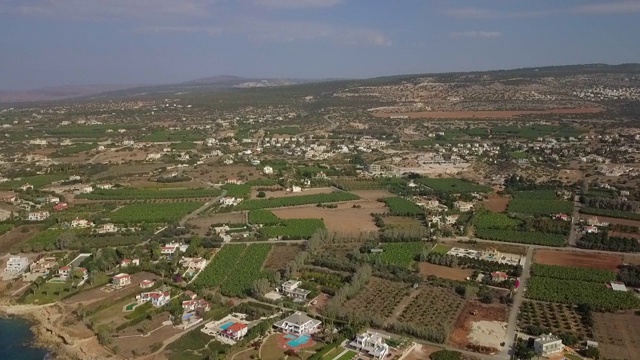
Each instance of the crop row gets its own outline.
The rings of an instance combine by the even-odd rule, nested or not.
[[[565,245],[565,236],[558,234],[546,233],[534,231],[525,232],[525,231],[506,230],[494,229],[476,229],[476,235],[478,238],[491,240],[538,245],[560,247]]]
[[[402,266],[409,266],[424,249],[424,243],[420,242],[402,242],[400,243],[387,243],[382,246],[383,252],[380,254],[374,256],[384,263],[387,264]]]
[[[111,220],[116,223],[166,223],[178,221],[185,216],[199,208],[203,204],[199,202],[176,202],[174,203],[138,204],[132,204],[124,206],[109,215]]]
[[[537,276],[560,279],[607,283],[616,279],[616,274],[612,271],[602,269],[586,268],[553,265],[533,264],[531,270],[533,276]]]
[[[219,250],[204,270],[200,273],[195,281],[195,285],[198,287],[204,287],[213,288],[221,284],[232,272],[236,263],[240,258],[246,249],[246,245],[226,245]]]
[[[416,216],[424,214],[424,210],[416,204],[406,199],[399,197],[391,197],[383,199],[383,200],[389,208],[392,215],[399,216]]]
[[[512,218],[505,214],[499,213],[483,212],[474,220],[474,224],[476,228],[493,229],[517,229],[521,225],[522,221]]]
[[[244,201],[239,204],[237,208],[240,210],[250,210],[282,207],[304,205],[311,204],[336,202],[356,200],[360,198],[356,195],[345,192],[333,192],[333,193],[305,195],[287,197],[264,199],[253,199]]]
[[[629,292],[614,291],[608,288],[603,284],[592,282],[549,278],[545,277],[533,276],[528,280],[526,296],[531,299],[541,301],[573,304],[577,305],[582,304],[590,305],[594,310],[611,311],[615,311],[628,309],[632,309],[640,307],[640,300],[633,293]]]
[[[267,244],[251,244],[237,261],[231,272],[232,276],[228,276],[222,284],[220,289],[222,294],[226,296],[241,296],[246,294],[250,291],[252,286],[255,281],[266,276],[266,273],[262,270],[262,266],[268,255],[271,249],[271,245]]]
[[[281,237],[285,239],[309,239],[316,231],[325,227],[323,220],[319,219],[280,219],[277,225],[264,227],[261,231],[263,232],[266,237],[271,238]]]
[[[240,198],[245,198],[249,196],[251,190],[251,186],[247,184],[225,184],[222,188],[226,190],[226,196]]]
[[[421,178],[416,180],[416,182],[432,189],[437,192],[456,193],[488,192],[491,190],[489,187],[464,180],[453,178]]]
[[[249,210],[248,220],[250,224],[273,224],[277,223],[281,220],[272,212],[268,210]]]
[[[586,214],[604,216],[633,220],[640,220],[640,214],[632,212],[618,210],[606,209],[590,207],[582,207],[579,212]]]
[[[516,199],[521,199],[544,200],[553,200],[557,199],[555,190],[527,190],[523,191],[518,191],[514,193],[513,197]]]
[[[573,209],[573,203],[569,201],[555,200],[540,200],[524,198],[516,198],[511,200],[508,207],[508,211],[514,213],[541,215],[561,213],[571,213]]]
[[[95,190],[91,193],[79,195],[78,198],[83,198],[91,200],[138,200],[161,199],[203,198],[209,198],[218,196],[221,192],[217,189],[146,189],[124,188],[120,188],[118,189],[101,189]]]

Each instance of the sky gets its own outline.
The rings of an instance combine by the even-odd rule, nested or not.
[[[567,64],[640,62],[640,0],[468,0],[464,1],[448,0],[0,0],[0,90],[21,90],[50,86],[100,84],[154,84],[171,83],[224,74],[248,77],[328,78],[363,78],[397,74],[498,69]]]

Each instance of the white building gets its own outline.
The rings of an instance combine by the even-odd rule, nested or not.
[[[112,277],[112,284],[119,287],[123,287],[131,284],[131,276],[128,274],[124,273],[120,273]]]
[[[161,292],[163,291],[155,291],[153,292],[148,292],[142,293],[136,296],[137,303],[143,303],[148,301],[151,302],[154,307],[162,307],[170,301],[170,293],[167,291]]]
[[[292,280],[288,280],[281,285],[281,289],[282,293],[291,298],[295,301],[305,301],[310,292],[309,290],[306,290],[299,287],[302,284],[301,281]]]
[[[320,330],[321,321],[314,319],[299,311],[298,311],[284,319],[279,321],[274,324],[275,327],[286,333],[290,333],[298,335],[309,335],[314,333]]]
[[[263,173],[266,175],[274,174],[273,173],[273,168],[270,166],[265,166],[263,169]]]
[[[28,220],[31,221],[42,221],[46,219],[50,216],[50,213],[47,211],[38,211],[34,212],[30,212],[28,215]]]
[[[85,219],[75,218],[77,219],[72,220],[71,224],[71,228],[88,228],[93,226],[93,223]]]
[[[562,342],[559,338],[552,335],[553,334],[547,334],[535,339],[534,344],[534,349],[536,353],[542,356],[547,356],[562,352],[564,350],[564,346]]]
[[[349,344],[360,351],[367,353],[375,359],[382,359],[388,354],[389,350],[389,345],[386,344],[384,339],[382,335],[375,333],[371,333],[367,332],[362,334],[357,335],[354,341]]]
[[[13,256],[11,257],[10,257],[6,265],[5,272],[12,273],[19,273],[25,270],[29,267],[29,260],[27,257]]]
[[[118,227],[117,227],[112,223],[108,223],[106,224],[102,224],[98,226],[95,230],[96,233],[103,234],[110,233],[114,233],[118,231]]]
[[[472,202],[469,202],[457,201],[454,203],[454,207],[458,209],[462,212],[466,212],[472,210],[474,205]]]

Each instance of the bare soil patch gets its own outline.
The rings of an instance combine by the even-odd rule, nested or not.
[[[392,197],[397,196],[392,193],[386,190],[358,190],[354,191],[349,191],[352,193],[357,195],[363,199],[366,200],[376,200],[382,198]]]
[[[280,245],[273,246],[263,266],[264,269],[271,270],[279,270],[284,268],[288,262],[294,259],[297,253],[301,251],[301,246],[297,244],[278,244]]]
[[[1,236],[0,237],[0,254],[11,252],[12,248],[19,246],[23,242],[32,237],[41,231],[40,227],[37,225],[23,225],[15,228]]]
[[[572,266],[578,267],[617,270],[617,267],[622,264],[622,256],[602,253],[561,251],[541,249],[534,250],[533,262],[535,263],[549,265]]]
[[[365,232],[374,232],[378,230],[370,214],[373,212],[378,213],[387,213],[385,204],[379,202],[367,200],[357,200],[359,201],[346,202],[337,204],[337,208],[331,209],[323,208],[312,205],[275,209],[270,210],[277,216],[284,219],[309,218],[323,219],[326,226],[329,231],[345,234],[355,234]],[[354,204],[360,206],[360,208],[353,208]]]
[[[148,173],[158,168],[163,167],[163,164],[127,164],[125,165],[118,165],[109,167],[109,169],[103,172],[97,174],[93,177],[97,180],[107,178],[123,176],[128,175]]]
[[[613,231],[609,231],[609,236],[612,237],[619,237],[634,238],[640,240],[640,234],[634,233],[626,233]]]
[[[636,265],[640,265],[640,254],[628,254],[630,253],[623,255],[623,262],[626,264]]]
[[[510,198],[497,195],[498,194],[491,194],[488,199],[482,202],[483,206],[490,211],[495,212],[503,212],[507,210],[508,205],[510,201]]]
[[[411,352],[407,354],[404,358],[406,360],[420,360],[429,359],[431,354],[442,349],[431,346],[425,345],[418,345],[413,348]]]
[[[187,223],[196,227],[197,228],[193,230],[200,236],[205,236],[209,229],[211,225],[218,224],[245,224],[245,217],[244,213],[240,212],[235,212],[233,213],[227,213],[213,214],[205,216],[197,217],[189,220]]]
[[[446,266],[431,264],[432,263],[420,262],[419,265],[419,271],[420,275],[425,276],[433,275],[442,278],[463,281],[468,277],[473,274],[473,270],[467,269],[453,268]]]
[[[455,323],[454,330],[449,334],[448,344],[455,346],[462,349],[466,349],[470,345],[477,344],[477,339],[474,343],[470,337],[474,329],[474,324],[481,321],[486,322],[498,322],[503,323],[507,321],[508,311],[506,305],[486,305],[476,301],[471,301],[466,303]],[[489,346],[487,343],[482,345]]]
[[[148,331],[154,331],[147,336],[138,336],[123,338],[115,338],[111,341],[118,347],[118,353],[128,358],[134,358],[143,354],[150,354],[152,346],[157,343],[161,343],[173,336],[180,333],[183,330],[176,329],[172,326],[162,326],[162,321],[169,321],[169,315],[166,313],[156,316],[152,321],[146,320],[135,326],[124,330],[129,334],[138,333],[135,335],[142,335],[141,332],[136,332],[142,329],[142,326],[146,326]]]
[[[123,163],[129,161],[141,161],[146,160],[147,152],[143,150],[129,150],[125,151],[110,151],[104,152],[96,156],[93,161],[95,163]]]
[[[419,227],[424,226],[420,220],[414,218],[398,216],[390,216],[384,218],[384,222],[385,226],[392,227],[400,227],[404,228],[409,227]]]
[[[291,197],[303,195],[325,194],[334,192],[333,188],[308,188],[310,189],[305,189],[301,192],[290,192],[285,190],[269,191],[265,191],[266,198],[272,198]],[[259,191],[255,190],[251,190],[251,199],[256,198]]]
[[[592,107],[594,108],[578,108],[560,109],[538,110],[513,110],[491,111],[431,111],[400,113],[388,113],[384,112],[372,113],[373,116],[377,117],[406,116],[411,119],[417,118],[442,119],[468,119],[473,118],[484,119],[497,118],[495,119],[510,118],[523,115],[563,114],[582,114],[597,113],[604,110],[601,108]]]
[[[324,293],[322,293],[316,297],[312,302],[311,306],[310,307],[310,311],[315,314],[320,314],[324,309],[327,304],[332,297],[332,296],[329,295]]]
[[[637,326],[640,322],[640,316],[628,314],[594,313],[594,325],[595,337],[599,344],[599,349],[601,354],[604,358],[615,359],[635,359],[640,353],[640,331],[638,331]]]

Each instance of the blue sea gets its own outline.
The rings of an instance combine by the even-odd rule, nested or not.
[[[47,350],[35,347],[33,346],[34,336],[30,330],[31,323],[25,319],[16,317],[6,318],[0,317],[0,360],[37,360],[50,359],[51,356]]]

